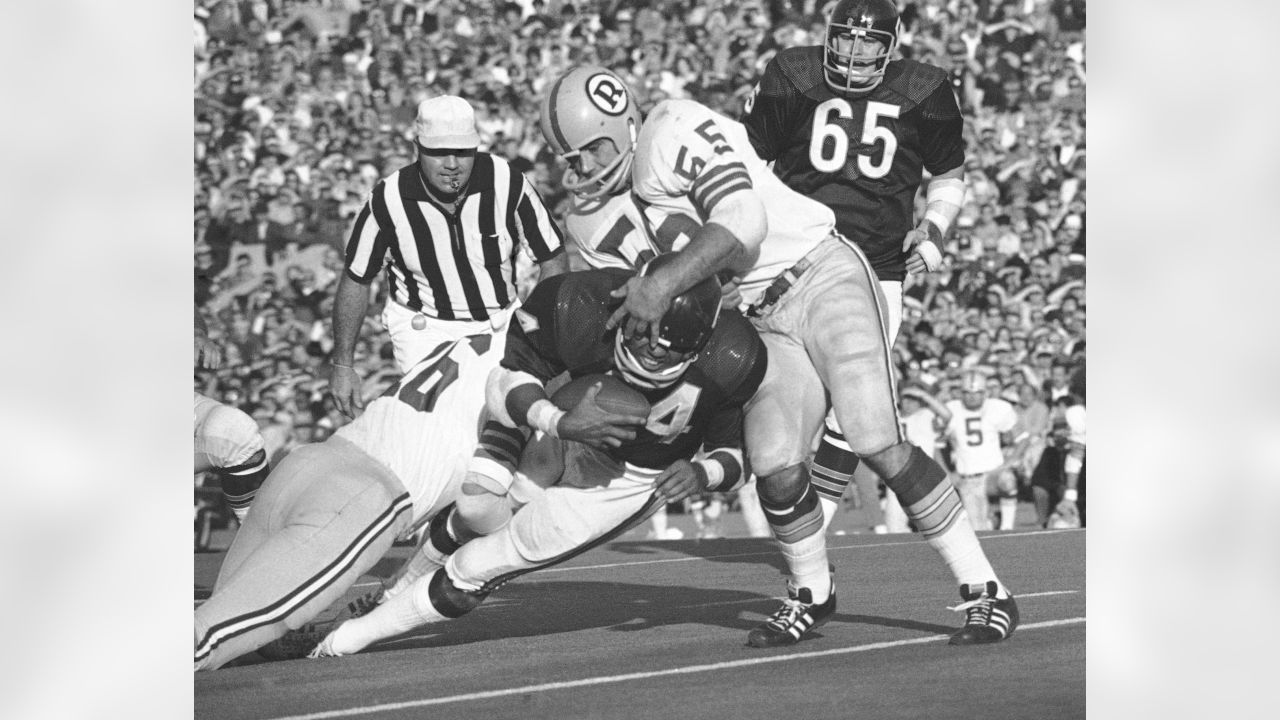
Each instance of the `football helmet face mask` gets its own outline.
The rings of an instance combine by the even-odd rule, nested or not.
[[[834,92],[842,94],[862,94],[872,90],[882,82],[888,63],[897,47],[901,26],[898,12],[891,0],[839,0],[827,21],[823,58],[825,81]],[[869,40],[876,49],[869,52],[864,46]]]
[[[648,333],[627,337],[621,329],[616,333],[614,354],[615,364],[621,376],[628,384],[645,389],[663,388],[674,384],[695,360],[712,335],[719,316],[721,296],[720,285],[713,275],[674,298],[669,308],[660,321],[658,347],[650,347]],[[653,269],[673,261],[674,254],[659,255],[641,268],[639,275],[643,276]]]
[[[986,378],[980,373],[976,371],[966,371],[962,377],[961,384],[961,393],[962,403],[968,410],[977,410],[981,408],[986,398],[987,390]]]
[[[542,99],[540,107],[540,128],[551,149],[569,164],[570,168],[562,181],[566,189],[581,198],[592,199],[620,192],[630,186],[630,175],[641,118],[634,96],[620,77],[605,68],[596,66],[580,66],[565,72],[554,81]],[[617,156],[585,177],[579,177],[575,161],[583,148],[600,138],[610,139],[617,151]]]

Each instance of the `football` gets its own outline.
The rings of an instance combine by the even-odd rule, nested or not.
[[[575,407],[589,388],[597,382],[601,382],[601,389],[595,400],[600,407],[610,412],[635,414],[647,416],[650,410],[650,403],[636,390],[614,376],[597,374],[583,376],[570,381],[554,393],[550,400],[559,408],[567,411]]]

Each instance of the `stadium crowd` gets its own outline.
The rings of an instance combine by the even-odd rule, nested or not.
[[[347,421],[327,395],[332,306],[348,228],[375,181],[413,160],[410,130],[419,101],[444,93],[466,97],[475,108],[483,146],[527,173],[559,220],[568,202],[556,158],[546,149],[537,126],[537,101],[550,79],[575,62],[601,63],[627,78],[647,109],[667,97],[690,97],[736,119],[770,57],[782,47],[823,43],[824,6],[816,0],[599,0],[472,3],[452,0],[199,0],[195,4],[194,262],[196,303],[228,359],[219,370],[196,370],[196,391],[243,409],[260,424],[272,465],[298,444],[322,440]],[[961,372],[977,367],[988,377],[988,396],[1006,398],[1022,415],[1042,417],[1042,437],[1052,446],[1054,402],[1083,402],[1085,351],[1085,213],[1084,0],[915,0],[900,4],[904,25],[901,54],[949,69],[966,119],[968,195],[939,272],[910,278],[902,331],[896,346],[902,387],[916,387],[943,401],[957,397]],[[370,394],[377,394],[397,376],[389,342],[376,319],[386,291],[377,284],[355,359]]]

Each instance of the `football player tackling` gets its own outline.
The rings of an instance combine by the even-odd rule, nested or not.
[[[760,647],[795,643],[834,613],[835,598],[822,527],[823,513],[805,464],[830,402],[854,452],[886,482],[930,546],[939,552],[959,583],[967,622],[950,640],[955,644],[991,643],[1009,637],[1018,622],[1016,602],[994,573],[941,466],[902,438],[898,422],[885,297],[865,255],[837,233],[831,209],[786,187],[752,149],[745,127],[689,100],[663,101],[642,121],[631,92],[619,77],[602,67],[577,67],[556,78],[543,100],[541,121],[544,138],[571,166],[564,185],[579,195],[596,198],[630,192],[643,219],[641,230],[627,233],[628,214],[619,215],[620,230],[591,233],[603,243],[646,242],[650,253],[671,253],[677,259],[629,281],[613,293],[626,301],[610,318],[628,333],[656,332],[672,298],[713,274],[723,273],[769,350],[768,373],[746,408],[745,443],[751,467],[759,478],[760,500],[789,569],[788,598],[767,622],[749,632],[748,643]]]

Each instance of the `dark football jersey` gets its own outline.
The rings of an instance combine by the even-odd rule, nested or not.
[[[824,83],[821,46],[784,49],[768,64],[743,120],[754,148],[762,159],[775,161],[774,171],[789,187],[830,207],[836,215],[837,229],[865,252],[881,280],[902,280],[905,276],[904,236],[914,225],[914,199],[922,179],[922,168],[935,175],[964,165],[963,119],[945,70],[909,59],[889,62],[883,81],[869,94],[859,97],[837,95]]]
[[[736,311],[722,311],[709,342],[678,382],[668,388],[652,389],[636,388],[652,404],[648,422],[634,440],[608,452],[617,459],[650,469],[664,469],[677,459],[690,459],[701,446],[742,448],[742,407],[757,390],[767,367],[767,351],[753,326]],[[612,374],[624,380],[614,365],[614,330],[605,331],[605,322],[622,300],[610,297],[610,292],[625,283],[632,273],[609,270],[590,270],[554,276],[540,283],[517,312],[509,329],[505,355],[501,363],[504,368],[528,373],[545,382],[566,370],[574,378],[590,374]]]

